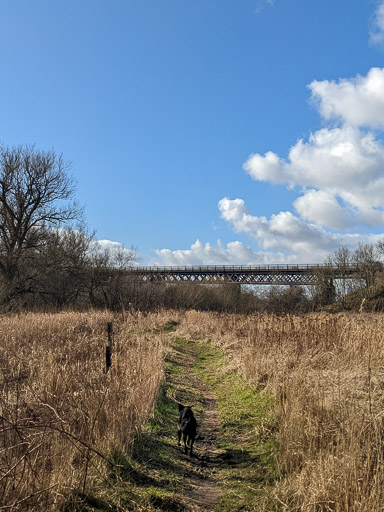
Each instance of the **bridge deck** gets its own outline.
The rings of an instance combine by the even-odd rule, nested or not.
[[[330,266],[317,264],[299,264],[297,265],[274,265],[252,266],[202,266],[180,267],[136,267],[129,270],[130,278],[137,282],[152,283],[160,282],[173,283],[182,283],[187,282],[205,284],[221,284],[226,283],[249,284],[305,285],[316,284],[318,280],[325,277],[334,278],[344,278],[350,276],[356,269],[352,266],[344,270],[342,276],[340,270]]]

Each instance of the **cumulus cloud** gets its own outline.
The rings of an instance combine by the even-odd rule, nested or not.
[[[366,76],[359,75],[351,79],[342,79],[338,81],[314,81],[308,86],[312,93],[312,100],[316,105],[321,115],[326,119],[338,119],[344,122],[358,126],[367,126],[373,128],[384,128],[384,69],[380,68],[371,68]],[[381,7],[382,11],[383,30],[384,28],[384,3]],[[384,41],[384,31],[381,34]]]
[[[289,186],[298,190],[299,197],[292,203],[297,215],[287,211],[277,213],[269,219],[250,215],[243,200],[224,198],[218,203],[222,218],[229,222],[235,232],[246,233],[255,239],[261,248],[270,250],[277,249],[298,255],[309,262],[315,256],[316,262],[342,245],[353,248],[358,242],[373,243],[381,236],[360,234],[361,227],[369,228],[384,225],[384,146],[379,137],[379,130],[384,129],[384,69],[372,68],[367,75],[336,81],[314,81],[309,85],[314,103],[325,120],[333,122],[333,126],[323,128],[310,134],[307,140],[299,139],[290,149],[286,159],[270,151],[263,155],[256,153],[250,155],[243,167],[253,180]],[[384,6],[382,10],[378,9],[377,13],[384,15]]]
[[[140,258],[135,249],[128,249],[121,243],[116,241],[106,240],[94,240],[91,245],[91,252],[94,254],[103,254],[107,253],[111,256],[112,260],[118,257],[122,258],[126,261],[130,261],[134,266]]]
[[[219,202],[220,215],[231,227],[234,232],[248,235],[262,251],[258,252],[239,242],[215,247],[198,241],[187,250],[173,251],[166,249],[156,252],[160,260],[173,265],[260,262],[282,261],[321,262],[329,254],[342,246],[354,248],[360,243],[376,243],[383,235],[369,234],[369,228],[384,225],[384,144],[380,138],[384,129],[384,69],[372,68],[366,75],[335,81],[313,81],[309,86],[313,101],[322,117],[329,125],[312,133],[305,139],[299,139],[290,149],[286,158],[271,151],[251,154],[242,167],[253,180],[288,186],[296,190],[299,195],[292,205],[295,212],[281,210],[269,218],[251,215],[243,199],[222,198]],[[376,11],[377,41],[380,29],[384,42],[384,1]]]
[[[103,251],[108,251],[117,252],[121,250],[125,249],[123,244],[119,242],[115,241],[107,240],[96,240],[93,242],[93,246],[96,250]]]
[[[295,256],[298,261],[317,262],[323,261],[326,256],[341,246],[354,248],[359,242],[368,243],[376,243],[380,237],[379,235],[346,234],[332,233],[315,224],[306,222],[288,211],[280,212],[271,216],[271,218],[252,216],[247,209],[243,200],[225,198],[219,201],[219,208],[223,219],[229,222],[236,233],[246,233],[255,239],[261,248],[272,251],[279,250]]]
[[[254,180],[274,183],[323,188],[341,190],[365,186],[372,181],[377,182],[383,177],[384,151],[384,146],[371,132],[367,133],[349,125],[344,125],[340,127],[331,129],[325,128],[310,135],[307,141],[300,139],[289,151],[288,159],[283,159],[274,153],[268,152],[263,156],[259,154],[252,154],[244,164],[243,167]]]
[[[374,16],[373,24],[372,29],[370,32],[370,40],[373,44],[380,45],[384,42],[384,2],[381,2],[377,7]]]
[[[216,247],[208,243],[203,244],[199,239],[188,249],[184,250],[174,250],[166,249],[156,250],[157,257],[150,262],[151,265],[170,266],[212,265],[259,265],[273,263],[297,262],[295,256],[288,257],[281,252],[276,254],[271,252],[255,251],[249,246],[239,241],[230,242],[224,247],[219,240]]]
[[[383,210],[384,206],[384,146],[373,132],[367,132],[349,124],[344,124],[339,127],[321,129],[310,135],[307,141],[300,139],[290,150],[286,160],[271,152],[264,155],[252,154],[242,166],[253,180],[301,187],[304,195],[294,203],[298,213],[311,222],[334,229],[348,229],[357,225],[375,226],[382,225],[384,220]]]
[[[302,219],[324,226],[332,226],[337,229],[342,230],[347,227],[352,227],[355,223],[348,214],[353,215],[355,212],[343,207],[334,195],[324,190],[317,190],[312,189],[305,191],[304,195],[298,198],[293,204],[296,210]]]

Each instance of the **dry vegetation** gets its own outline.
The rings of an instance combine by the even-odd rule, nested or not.
[[[102,498],[107,493],[109,502],[113,494],[106,472],[113,473],[116,468],[112,460],[114,451],[127,451],[135,433],[147,419],[153,408],[163,374],[162,364],[166,342],[165,336],[157,327],[166,321],[159,313],[145,316],[138,313],[128,316],[127,320],[114,319],[114,340],[112,368],[105,374],[106,323],[114,318],[105,312],[84,313],[34,314],[0,317],[1,354],[0,409],[0,510],[71,510],[89,493]]]
[[[0,435],[0,510],[76,510],[76,503],[89,493],[111,503],[118,475],[113,452],[127,452],[135,434],[151,414],[163,374],[163,359],[168,343],[166,334],[158,328],[171,318],[181,322],[176,335],[211,341],[225,351],[233,367],[251,383],[262,386],[265,393],[274,395],[280,447],[277,457],[280,477],[271,497],[277,510],[378,512],[383,509],[384,497],[383,442],[384,426],[384,316],[360,314],[335,316],[315,314],[303,316],[243,315],[190,312],[184,313],[131,314],[126,320],[115,318],[113,364],[109,373],[105,374],[106,323],[113,318],[106,312],[39,314],[0,317],[1,356]]]
[[[279,428],[280,448],[278,459],[280,480],[273,492],[277,510],[334,511],[356,511],[377,512],[383,510],[384,496],[383,440],[384,434],[384,317],[380,315],[323,315],[291,316],[254,315],[250,316],[189,312],[182,325],[184,334],[191,337],[210,339],[230,356],[233,365],[249,382],[263,386],[266,392],[274,394]]]

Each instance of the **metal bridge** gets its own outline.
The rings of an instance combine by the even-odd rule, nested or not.
[[[275,265],[253,266],[202,266],[180,267],[134,267],[128,270],[129,281],[144,283],[170,283],[222,284],[226,283],[248,285],[313,285],[322,280],[341,279],[349,278],[355,272],[355,267],[351,266],[341,270],[328,265],[312,264],[303,265]]]

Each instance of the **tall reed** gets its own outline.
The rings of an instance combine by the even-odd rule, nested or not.
[[[139,313],[128,315],[124,321],[119,317],[114,318],[106,312],[34,314],[0,317],[0,338],[1,342],[0,363],[1,370],[0,393],[0,504],[7,510],[54,510],[62,508],[91,492],[101,481],[100,490],[111,493],[104,468],[113,473],[116,467],[111,459],[114,450],[128,450],[134,434],[143,424],[151,413],[163,374],[163,358],[167,342],[164,334],[156,329],[163,321],[160,313],[144,316]],[[111,368],[107,374],[105,370],[106,323],[114,320],[114,337]]]
[[[279,427],[280,450],[277,454],[280,478],[274,492],[275,505],[283,510],[324,511],[351,511],[378,512],[383,510],[384,496],[384,392],[384,316],[359,314],[334,316],[317,314],[304,316],[236,315],[188,312],[182,326],[185,335],[210,339],[225,350],[233,367],[243,374],[249,382],[263,387],[267,393],[274,393],[276,411]]]

